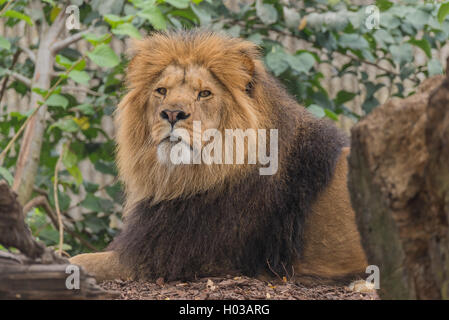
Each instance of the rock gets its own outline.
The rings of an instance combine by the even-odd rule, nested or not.
[[[367,254],[369,264],[376,265],[380,268],[380,297],[384,299],[431,299],[448,298],[449,264],[448,228],[449,170],[449,79],[445,80],[442,75],[427,80],[421,85],[417,93],[405,99],[392,99],[361,120],[352,130],[351,152],[349,158],[349,172],[348,183],[363,246]]]

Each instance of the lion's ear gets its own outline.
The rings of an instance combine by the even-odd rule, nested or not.
[[[248,76],[246,85],[245,86],[245,92],[249,95],[251,96],[254,86],[256,79],[255,80],[256,76],[255,77],[256,71],[256,64],[255,60],[258,58],[258,54],[259,54],[257,50],[253,45],[245,50],[241,50],[240,55],[241,53],[241,63],[245,72]]]
[[[254,61],[249,52],[241,52],[241,56],[242,64],[246,72],[247,72],[251,79],[254,77],[255,69],[255,65]]]

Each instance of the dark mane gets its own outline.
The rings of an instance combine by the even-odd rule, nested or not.
[[[291,271],[291,265],[301,254],[304,221],[317,196],[329,182],[342,147],[347,145],[348,140],[330,121],[316,119],[296,103],[273,78],[260,79],[254,84],[266,92],[267,99],[273,106],[273,117],[279,131],[279,170],[274,176],[260,176],[257,166],[238,181],[226,181],[223,187],[195,195],[189,198],[161,202],[154,206],[150,205],[151,199],[147,199],[136,204],[125,218],[125,227],[108,248],[118,252],[122,263],[131,268],[137,277],[155,279],[161,276],[169,280],[190,278],[233,270],[248,275],[255,275],[267,268],[269,262],[271,269],[284,274],[284,267]]]

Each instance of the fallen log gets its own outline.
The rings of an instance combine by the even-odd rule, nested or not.
[[[94,277],[88,274],[80,267],[69,264],[68,260],[58,256],[51,250],[33,239],[30,231],[25,223],[21,205],[18,203],[16,194],[11,190],[5,181],[0,181],[0,244],[7,248],[12,247],[18,249],[23,254],[13,254],[8,252],[0,251],[0,299],[105,299],[117,297],[118,293],[104,290],[96,284]]]
[[[377,265],[380,270],[380,297],[384,299],[449,299],[449,200],[449,78],[438,76],[427,80],[421,85],[417,93],[405,99],[392,99],[363,119],[352,129],[348,184],[362,242],[370,264]]]

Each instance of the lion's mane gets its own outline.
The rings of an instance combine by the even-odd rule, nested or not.
[[[301,254],[301,250],[304,222],[314,200],[329,182],[342,147],[347,145],[347,138],[329,121],[315,118],[288,95],[285,89],[265,70],[256,46],[250,42],[201,31],[184,31],[175,33],[157,33],[137,44],[127,72],[129,92],[120,105],[118,141],[118,165],[121,178],[124,182],[128,198],[123,229],[109,248],[118,252],[121,261],[133,271],[136,277],[155,279],[161,277],[171,280],[232,271],[253,275],[269,268],[284,273]],[[227,110],[223,126],[227,128],[276,128],[279,132],[279,169],[275,175],[261,177],[257,165],[198,165],[182,166],[169,172],[158,164],[155,153],[149,153],[149,129],[142,116],[148,96],[148,84],[170,64],[186,65],[198,64],[206,67],[232,95],[235,105]]]

